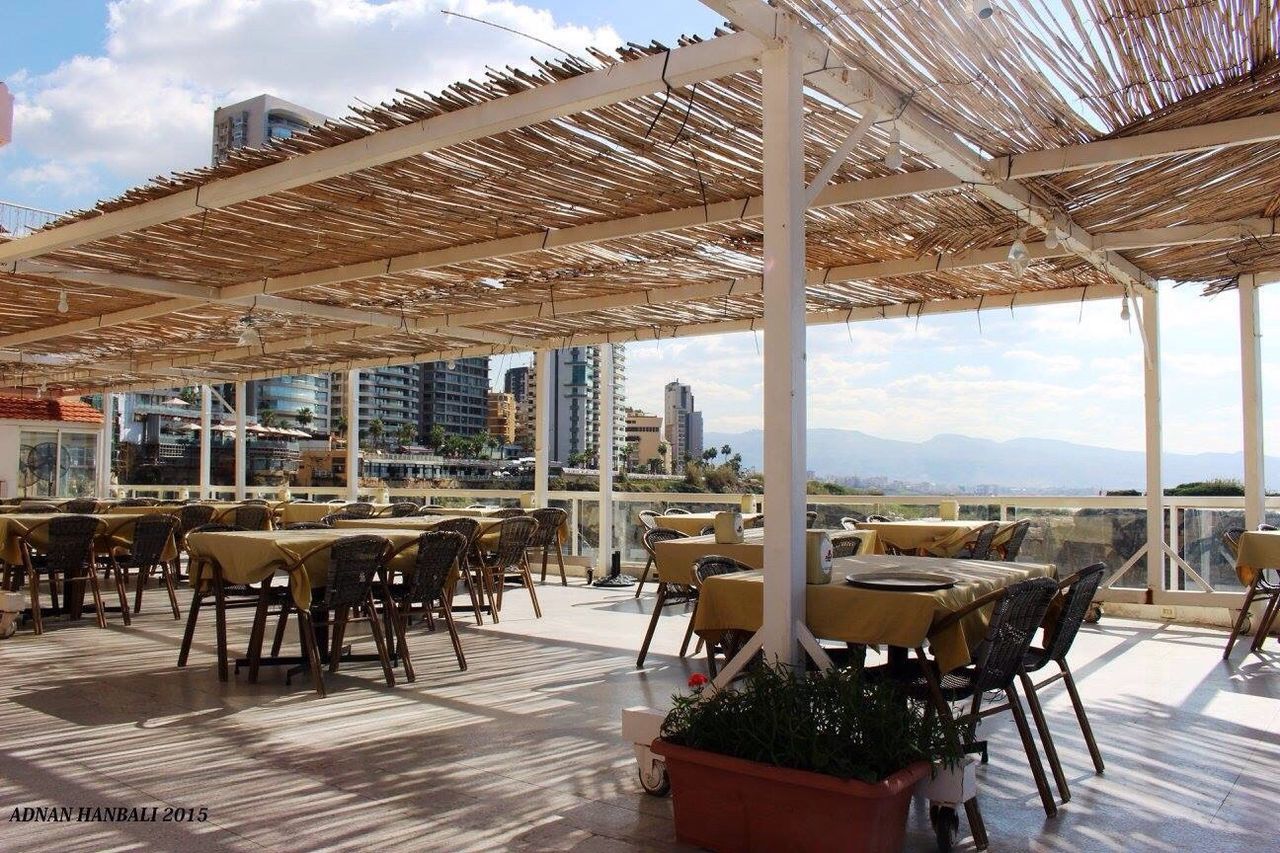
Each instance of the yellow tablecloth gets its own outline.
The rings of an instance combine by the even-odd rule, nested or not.
[[[346,504],[342,503],[302,503],[288,502],[279,507],[281,525],[303,522],[318,522],[327,515],[339,511]],[[380,503],[374,503],[374,513],[387,508],[390,504]]]
[[[713,555],[726,556],[757,569],[764,568],[764,528],[755,528],[744,531],[744,543],[717,544],[714,535],[697,536],[660,542],[655,546],[655,562],[658,579],[663,582],[693,585],[693,564],[701,557]],[[872,531],[866,531],[860,553],[869,553],[875,548],[876,534]],[[851,531],[828,531],[832,535],[847,534]]]
[[[22,560],[20,538],[28,530],[59,515],[41,512],[41,514],[16,514],[0,515],[0,559],[12,564],[19,564]],[[100,537],[96,547],[103,553],[116,546],[128,547],[132,545],[133,527],[137,520],[145,516],[141,513],[118,514],[95,516],[99,521]],[[35,531],[32,537],[32,543],[38,550],[48,543],[47,525]],[[162,553],[162,560],[173,560],[177,555],[177,548],[171,536]]]
[[[910,648],[922,646],[935,621],[993,590],[1033,577],[1056,574],[1052,565],[894,556],[860,556],[835,559],[831,583],[807,586],[807,625],[817,638],[872,645],[881,644]],[[762,571],[710,577],[700,591],[694,630],[711,638],[730,628],[754,632],[762,625]],[[950,576],[960,582],[950,589],[928,592],[903,592],[865,589],[846,584],[845,575],[886,570],[894,567]],[[944,672],[970,663],[970,650],[984,636],[988,614],[979,612],[931,641],[931,648]]]
[[[252,584],[260,582],[313,548],[335,542],[345,537],[366,533],[382,536],[398,547],[417,539],[420,531],[360,527],[328,530],[281,530],[205,533],[196,532],[187,535],[187,546],[195,557],[211,559],[221,567],[224,581],[230,584]],[[325,549],[318,552],[304,564],[305,575],[290,574],[291,594],[300,608],[308,608],[311,602],[311,589],[326,584],[329,566],[329,551]],[[198,566],[189,578],[191,585],[207,582],[206,572]],[[413,559],[409,551],[400,556],[404,560]]]
[[[1280,531],[1246,531],[1240,536],[1236,567],[1238,576],[1242,583],[1247,586],[1251,584],[1259,571],[1267,568],[1280,570]]]
[[[655,523],[660,527],[676,530],[691,536],[701,535],[702,530],[714,524],[715,517],[719,512],[704,512],[700,513],[665,515],[655,517]],[[743,513],[744,527],[749,528],[759,527],[763,515],[755,513]]]
[[[858,529],[875,530],[878,538],[878,552],[884,554],[886,545],[900,550],[913,552],[924,550],[933,556],[949,556],[955,554],[970,537],[972,533],[990,522],[973,520],[959,521],[931,520],[927,521],[857,522]]]

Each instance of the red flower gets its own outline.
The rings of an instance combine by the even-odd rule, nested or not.
[[[701,673],[693,673],[688,680],[688,686],[693,689],[699,689],[711,681],[707,676]]]

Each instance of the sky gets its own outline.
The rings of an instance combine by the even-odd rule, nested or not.
[[[396,89],[428,90],[483,73],[486,65],[520,64],[554,52],[531,39],[441,13],[446,9],[517,30],[570,52],[655,39],[671,45],[682,32],[709,35],[720,20],[694,0],[386,0],[118,0],[42,0],[38,3],[0,2],[0,76],[16,94],[15,143],[0,150],[0,200],[56,211],[85,207],[165,172],[208,163],[213,108],[266,91],[337,117],[351,104],[392,99]],[[1118,301],[1067,305],[819,327],[809,329],[809,423],[913,441],[949,432],[993,438],[1040,437],[1134,450],[1143,448],[1142,348],[1136,327],[1122,321]],[[1206,299],[1191,285],[1162,284],[1161,325],[1165,448],[1177,452],[1233,451],[1241,448],[1238,306],[1234,292]],[[760,339],[750,333],[632,345],[627,348],[627,403],[660,414],[663,386],[674,378],[691,385],[709,432],[733,432],[761,427]],[[1280,447],[1280,343],[1263,336],[1263,373],[1268,447]],[[1262,291],[1262,328],[1280,314],[1280,285]],[[528,361],[511,355],[493,360],[495,382],[504,368]]]

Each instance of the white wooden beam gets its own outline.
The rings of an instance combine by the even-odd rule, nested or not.
[[[97,469],[98,479],[96,496],[101,499],[111,498],[112,474],[112,461],[115,439],[114,434],[115,416],[114,397],[111,389],[105,389],[101,392],[103,425],[98,447],[98,464]]]
[[[201,299],[216,299],[219,295],[219,287],[193,283],[160,279],[151,277],[49,263],[37,260],[18,260],[6,265],[6,270],[11,273],[52,278],[59,281],[80,282],[155,295]]]
[[[842,163],[851,155],[879,116],[878,110],[872,106],[866,108],[859,122],[841,145],[832,154],[806,187],[805,202],[806,207],[810,206],[829,182]]]
[[[1146,561],[1148,590],[1157,594],[1164,590],[1165,549],[1165,527],[1162,479],[1162,413],[1161,360],[1159,326],[1159,293],[1154,290],[1143,294],[1134,304],[1134,309],[1140,313],[1137,319],[1143,330],[1143,338],[1146,355],[1143,366],[1144,390],[1146,484]]]
[[[235,498],[238,502],[246,497],[247,475],[247,383],[239,380],[235,385],[235,427],[234,444],[235,448],[234,471],[234,480]]]
[[[212,495],[211,473],[212,469],[211,425],[211,390],[208,384],[200,386],[200,425],[199,448],[199,490],[201,499],[209,499]]]
[[[614,370],[612,345],[606,344],[599,347],[599,399],[600,411],[598,412],[596,446],[598,481],[598,520],[597,577],[607,577],[611,568],[611,558],[614,548],[614,522],[613,499],[614,471]]]
[[[534,432],[535,440],[534,503],[536,507],[541,508],[548,506],[551,408],[552,390],[551,373],[551,363],[552,351],[547,348],[536,353],[533,368],[534,374]]]
[[[360,425],[359,408],[360,392],[359,385],[360,373],[359,369],[349,369],[346,373],[347,386],[345,404],[347,421],[346,450],[346,493],[348,501],[358,501],[359,491],[360,459],[359,434]]]
[[[632,61],[625,62],[376,133],[227,178],[214,179],[198,187],[0,244],[0,262],[22,259],[191,216],[462,143],[665,90],[758,68],[759,40],[744,33],[734,33]]]
[[[1263,392],[1261,361],[1261,332],[1258,291],[1253,275],[1241,275],[1238,284],[1242,393],[1244,482],[1245,490],[1245,527],[1253,530],[1265,520],[1265,468]]]

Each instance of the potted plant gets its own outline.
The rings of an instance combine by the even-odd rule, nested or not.
[[[865,680],[857,669],[833,669],[815,673],[798,672],[784,665],[758,665],[735,687],[715,691],[700,674],[692,678],[693,695],[676,695],[651,750],[664,759],[674,801],[676,833],[679,841],[718,851],[857,851],[863,853],[901,850],[912,791],[935,765],[953,766],[959,759],[939,728],[926,715],[923,705],[902,695],[892,684]]]

